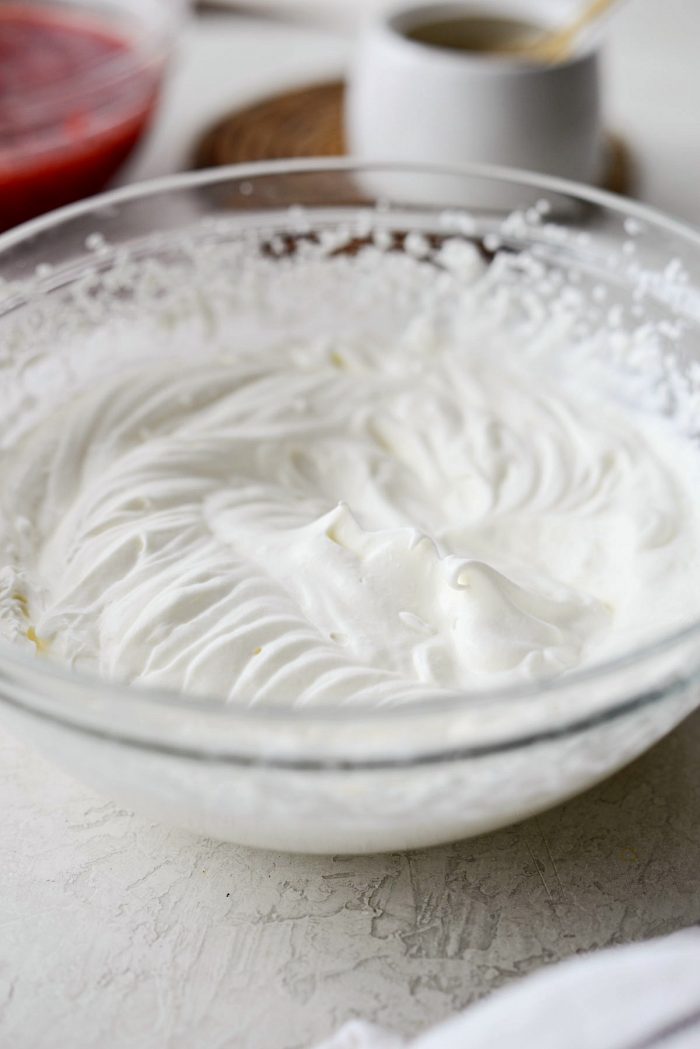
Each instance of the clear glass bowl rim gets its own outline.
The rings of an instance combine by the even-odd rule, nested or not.
[[[396,707],[356,704],[336,708],[312,707],[226,705],[217,697],[189,697],[173,690],[137,687],[42,660],[0,638],[0,670],[14,670],[41,695],[43,681],[98,693],[102,699],[135,708],[167,709],[226,720],[234,718],[261,724],[292,724],[354,723],[377,719],[397,721],[427,715],[459,713],[466,706],[507,704],[541,698],[543,694],[560,696],[580,686],[597,684],[628,668],[637,667],[689,642],[700,641],[700,616],[681,629],[663,632],[652,642],[560,678],[481,690],[466,690],[458,697],[436,697]],[[131,201],[225,183],[252,180],[256,177],[373,171],[486,179],[504,184],[555,193],[570,200],[588,203],[681,239],[700,253],[700,231],[651,207],[618,196],[607,191],[567,180],[520,170],[482,164],[443,165],[343,158],[308,158],[232,165],[172,175],[106,192],[56,210],[0,235],[0,271],[4,254],[20,244],[90,214]],[[555,730],[558,737],[587,728],[662,699],[680,685],[700,680],[700,644],[696,669],[682,680],[674,679],[668,689],[653,687],[647,692],[629,694],[594,715],[577,719],[573,708],[570,723]],[[140,741],[75,723],[74,718],[63,718],[59,709],[49,715],[26,700],[26,693],[21,702],[9,702],[50,720],[98,736],[106,736],[133,745]],[[546,732],[518,739],[510,738],[485,750],[491,752],[533,743],[547,736]],[[141,743],[151,749],[180,752],[188,748],[159,747]],[[273,759],[262,764],[287,764]],[[0,703],[9,698],[0,694]]]

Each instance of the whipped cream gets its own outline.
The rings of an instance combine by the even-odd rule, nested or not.
[[[304,346],[198,359],[195,364],[152,362],[103,379],[33,426],[6,458],[0,479],[0,536],[4,565],[0,579],[0,631],[43,654],[107,676],[245,703],[344,704],[357,700],[387,704],[519,680],[560,675],[629,647],[696,613],[700,579],[696,449],[671,424],[536,361],[511,340],[493,344],[483,333],[469,345],[415,334],[400,345]]]

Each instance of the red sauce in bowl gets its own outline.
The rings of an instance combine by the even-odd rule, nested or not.
[[[0,229],[7,228],[46,211],[100,190],[130,153],[144,131],[153,110],[162,71],[162,58],[147,53],[109,22],[40,4],[24,5],[0,5]]]

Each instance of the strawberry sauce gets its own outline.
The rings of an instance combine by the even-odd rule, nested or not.
[[[141,136],[153,112],[162,69],[160,61],[144,57],[126,35],[120,35],[110,23],[37,4],[24,6],[0,4],[0,229],[5,229],[53,208],[99,191],[130,153]]]

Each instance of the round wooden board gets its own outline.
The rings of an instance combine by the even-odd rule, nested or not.
[[[343,130],[343,102],[344,84],[338,80],[273,95],[224,117],[208,130],[197,144],[193,159],[194,167],[208,167],[247,162],[300,157],[340,156],[346,152]],[[631,162],[626,146],[619,137],[612,135],[608,139],[608,164],[603,186],[616,193],[627,194],[631,189]]]

